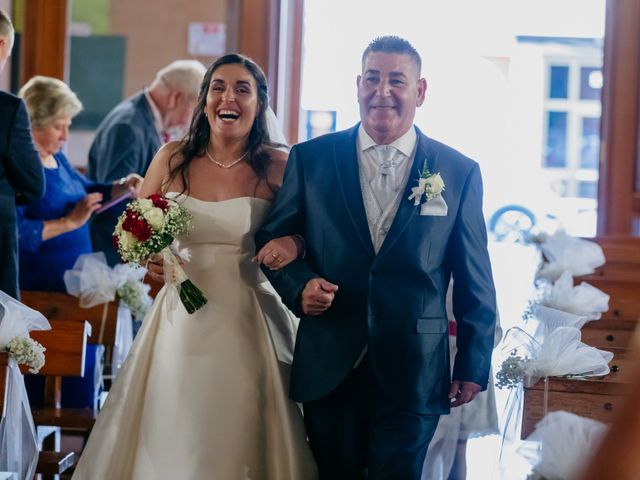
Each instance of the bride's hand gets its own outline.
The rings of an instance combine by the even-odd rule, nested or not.
[[[286,236],[268,241],[252,260],[267,267],[272,270],[277,270],[282,268],[289,264],[300,256],[301,251],[303,247],[301,239],[295,236]]]
[[[164,264],[162,255],[158,254],[155,254],[147,260],[146,265],[149,277],[153,280],[157,282],[164,283]]]

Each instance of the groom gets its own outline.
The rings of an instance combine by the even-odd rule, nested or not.
[[[303,403],[308,436],[322,479],[419,479],[427,448],[441,414],[470,401],[487,385],[496,316],[495,295],[482,212],[482,183],[478,165],[455,150],[424,135],[413,124],[416,108],[424,102],[427,81],[420,77],[421,59],[416,50],[405,40],[391,35],[371,41],[362,58],[362,73],[357,79],[361,123],[346,131],[330,134],[292,147],[283,185],[267,222],[255,237],[258,249],[273,238],[298,233],[306,240],[306,255],[280,270],[264,270],[284,301],[301,318],[292,368],[290,396]],[[451,382],[445,297],[451,274],[454,279],[454,311],[458,324],[458,349]]]

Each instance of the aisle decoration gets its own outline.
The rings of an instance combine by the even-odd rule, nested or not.
[[[132,316],[141,321],[145,316],[153,301],[149,294],[150,286],[142,282],[147,270],[134,265],[118,264],[112,268],[108,266],[104,252],[96,252],[82,255],[78,258],[72,269],[66,271],[63,278],[68,293],[79,298],[79,305],[83,308],[90,308],[100,305],[104,305],[103,317],[102,322],[103,326],[97,333],[96,342],[101,345],[108,309],[108,304],[118,298],[117,318],[115,336],[111,359],[112,369],[111,373],[115,375],[126,357],[133,341],[133,333]],[[98,365],[95,371],[103,371]],[[102,378],[95,380],[100,383]]]
[[[538,235],[534,242],[539,250],[541,261],[534,283],[537,288],[523,314],[523,322],[506,333],[502,345],[503,358],[496,376],[498,388],[510,389],[504,412],[506,423],[501,442],[518,438],[523,413],[524,387],[533,387],[540,379],[544,380],[543,409],[546,422],[538,424],[544,428],[557,418],[554,411],[547,416],[549,377],[597,377],[609,374],[609,363],[613,358],[613,353],[584,344],[581,340],[581,328],[588,322],[598,320],[609,307],[609,295],[585,282],[574,286],[574,276],[591,274],[606,262],[602,248],[594,242],[569,236],[562,232],[551,235]],[[562,472],[556,476],[548,476],[552,470],[546,470],[544,465],[554,463],[547,454],[543,466],[533,473],[531,479],[567,479]],[[568,436],[576,435],[584,441],[584,431],[568,430]],[[564,442],[567,438],[555,429],[556,441]],[[539,433],[533,440],[541,438]]]
[[[564,411],[555,411],[548,414],[536,424],[535,431],[526,439],[530,442],[519,449],[518,453],[530,462],[533,468],[526,480],[573,480],[578,475],[588,462],[590,455],[596,451],[608,428],[605,424]]]
[[[9,355],[9,363],[7,385],[5,396],[5,414],[0,423],[0,471],[16,472],[20,480],[30,480],[34,478],[38,455],[38,444],[30,406],[19,364],[25,364],[34,373],[45,364],[44,349],[40,344],[29,337],[29,332],[36,330],[47,330],[51,328],[45,317],[40,313],[27,307],[0,290],[0,351],[7,351]]]

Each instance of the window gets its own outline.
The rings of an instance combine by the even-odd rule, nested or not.
[[[550,85],[549,98],[567,99],[568,94],[568,86],[569,68],[566,66],[551,66],[550,77]]]
[[[603,81],[603,76],[600,68],[590,67],[582,67],[580,74],[580,99],[589,100],[599,100],[600,98]]]
[[[565,197],[597,198],[597,185],[600,149],[600,115],[601,109],[600,96],[602,88],[602,69],[601,64],[602,52],[599,44],[593,39],[557,39],[545,37],[536,37],[546,64],[546,72],[543,108],[544,121],[543,126],[544,133],[541,166],[547,177],[557,180],[561,179],[566,182],[566,188],[558,194]]]
[[[597,117],[582,117],[582,124],[581,145],[580,166],[587,169],[598,169],[600,142],[600,119]]]
[[[545,167],[549,167],[553,168],[566,166],[566,152],[567,130],[567,113],[558,111],[548,111],[547,145],[545,159]]]
[[[578,181],[578,197],[597,199],[597,182],[593,181]]]

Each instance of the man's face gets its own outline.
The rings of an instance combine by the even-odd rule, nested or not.
[[[8,59],[10,56],[13,45],[14,39],[14,33],[10,32],[7,36],[0,36],[0,74],[3,71]]]
[[[422,104],[425,98],[426,88],[426,81],[419,78],[418,67],[408,54],[376,52],[370,52],[366,58],[363,67],[363,72],[357,79],[358,98],[361,120],[366,132],[379,144],[387,144],[394,141],[407,132],[413,123],[416,108]]]
[[[188,98],[183,94],[181,92],[180,96],[176,97],[168,108],[163,120],[164,128],[168,130],[184,130],[188,129],[196,102],[197,99],[193,98]]]

